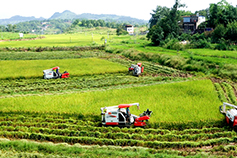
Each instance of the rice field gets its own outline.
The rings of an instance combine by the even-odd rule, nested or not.
[[[218,106],[221,104],[211,80],[199,80],[197,81],[192,81],[157,85],[141,87],[137,87],[124,89],[119,89],[104,91],[100,91],[81,93],[76,93],[59,95],[33,96],[24,97],[4,98],[0,99],[0,111],[26,111],[37,112],[68,113],[74,113],[86,115],[99,115],[101,107],[118,105],[128,103],[133,103],[140,102],[140,111],[134,110],[133,114],[139,115],[148,108],[153,111],[151,122],[179,122],[203,120],[222,119],[221,115],[218,110]]]
[[[101,50],[73,51],[57,51],[29,52],[7,49],[0,53],[0,140],[0,157],[78,157],[184,157],[224,157],[237,156],[237,148],[236,144],[237,134],[225,124],[225,117],[219,113],[219,107],[224,101],[236,104],[236,84],[231,82],[219,80],[210,80],[211,76],[202,76],[182,70],[163,66],[148,60],[142,62],[146,72],[139,77],[134,77],[127,73],[127,68],[133,63],[137,63],[139,59],[131,60],[115,52],[107,53]],[[149,108],[153,112],[146,128],[133,128],[101,127],[101,107],[140,102],[140,111],[135,107],[130,108],[131,113],[137,115]],[[0,47],[35,47],[78,46],[103,44],[102,37],[108,38],[106,33],[93,32],[93,40],[92,34],[83,32],[77,34],[57,35],[47,35],[43,39],[28,41],[16,41],[0,42]],[[128,36],[114,37],[110,35],[108,41],[108,45],[121,49],[133,49],[142,52],[177,55],[177,51],[167,50],[159,47],[143,46],[147,42],[138,36]],[[193,50],[193,58],[217,62],[229,59],[234,60],[234,53],[226,52],[227,59],[218,54],[222,52],[212,52],[208,55],[208,50]],[[42,71],[59,65],[61,72],[68,71],[71,78],[56,80],[42,80]],[[179,51],[179,55],[190,57],[190,52]]]
[[[27,78],[42,77],[43,75],[43,70],[49,69],[59,65],[60,68],[60,72],[68,71],[72,77],[73,76],[87,75],[94,74],[101,74],[119,72],[123,72],[127,71],[127,68],[123,66],[109,61],[96,58],[85,58],[83,59],[75,59],[43,60],[0,60],[0,72],[5,72],[0,74],[0,78],[18,78],[23,77]]]
[[[99,44],[99,45],[104,44],[104,40],[101,40],[102,37],[107,38],[107,34],[100,34],[99,32],[95,33],[94,33],[90,31],[89,32],[85,32],[74,34],[69,34],[49,35],[43,35],[44,38],[39,39],[35,40],[19,41],[6,41],[0,42],[0,48],[3,47],[42,47],[49,46],[47,47],[68,46],[86,46],[90,45]],[[111,40],[114,35],[111,35],[107,41]]]

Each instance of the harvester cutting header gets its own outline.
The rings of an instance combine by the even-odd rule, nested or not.
[[[222,104],[219,108],[220,112],[221,113],[225,116],[227,124],[231,127],[237,132],[237,106],[235,105],[234,105],[227,103],[224,102],[223,105]]]
[[[64,78],[68,78],[69,76],[69,74],[66,70],[65,72],[61,74],[59,71],[60,68],[57,66],[58,67],[54,67],[50,69],[44,70],[43,71],[43,78],[46,79],[51,79]]]
[[[116,106],[106,107],[101,108],[102,121],[102,125],[112,126],[129,127],[132,125],[133,125],[136,127],[142,127],[146,126],[146,122],[143,121],[148,121],[152,112],[148,109],[138,116],[131,114],[130,111],[129,107],[136,105],[139,110],[139,103],[134,103],[132,104],[121,104]]]

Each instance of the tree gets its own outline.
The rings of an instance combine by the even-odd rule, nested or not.
[[[222,0],[216,4],[210,4],[210,8],[209,9],[210,13],[209,22],[209,26],[215,28],[217,25],[222,24],[226,27],[228,23],[233,22],[237,20],[237,8],[229,4],[226,0]]]
[[[8,24],[7,26],[7,30],[8,32],[12,32],[13,31],[13,27],[12,24]]]
[[[190,16],[194,14],[195,13],[190,12],[192,11],[179,10],[178,11],[181,17],[182,16]]]
[[[201,10],[195,12],[195,14],[199,13],[198,14],[203,16],[207,19],[208,19],[210,15],[209,14],[209,8]]]
[[[151,28],[155,25],[163,18],[167,16],[170,10],[168,9],[170,8],[165,7],[157,6],[156,10],[153,10],[154,13],[151,13],[151,17],[152,16],[150,20],[149,19],[150,28]]]
[[[119,35],[125,35],[129,33],[125,30],[124,29],[122,25],[121,25],[117,27],[116,33],[119,37]]]
[[[226,31],[226,29],[223,24],[221,24],[217,25],[217,26],[214,30],[212,34],[212,41],[216,43],[219,43],[221,39],[225,37]]]
[[[78,19],[76,19],[72,24],[73,27],[79,24],[80,20]]]
[[[156,45],[157,45],[161,42],[157,40],[165,40],[167,37],[172,38],[176,38],[179,36],[179,32],[180,28],[178,24],[179,18],[180,20],[180,15],[178,11],[178,8],[183,7],[184,5],[179,3],[179,0],[176,0],[176,1],[173,7],[165,14],[161,14],[164,15],[162,18],[158,19],[151,18],[150,23],[149,34],[148,32],[147,38],[152,40],[151,41]],[[162,33],[162,35],[157,35],[158,33]],[[156,21],[157,20],[157,24],[153,25]],[[156,10],[159,12],[160,10],[161,9]],[[161,7],[156,7],[159,8]],[[157,15],[156,17],[158,17]],[[159,39],[156,39],[157,38]]]
[[[152,39],[150,40],[152,41],[154,45],[159,45],[160,43],[164,38],[164,32],[162,28],[158,25],[154,25],[149,31],[149,33],[147,35],[148,40]]]
[[[237,41],[237,37],[236,39],[237,35],[237,22],[235,21],[236,22],[229,23],[227,26],[226,34],[225,35],[225,39],[226,39],[232,42],[236,43]]]

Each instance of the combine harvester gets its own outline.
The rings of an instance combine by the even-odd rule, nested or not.
[[[43,78],[46,79],[51,79],[64,78],[68,78],[69,76],[69,74],[66,70],[62,75],[59,71],[60,68],[57,66],[58,67],[54,67],[50,69],[44,70],[43,71]]]
[[[225,114],[227,124],[231,127],[237,132],[237,106],[227,103],[224,102],[223,105],[222,104],[219,108],[221,114],[222,113],[224,116]]]
[[[130,73],[131,71],[134,76],[138,76],[138,78],[140,74],[141,75],[144,71],[144,67],[142,67],[142,63],[137,63],[137,65],[132,64],[131,67],[128,68],[128,70]]]
[[[109,126],[110,126],[129,127],[133,125],[136,127],[144,127],[146,126],[146,122],[143,121],[148,121],[152,112],[148,108],[146,112],[145,110],[139,117],[130,113],[129,107],[136,105],[139,110],[139,103],[134,103],[132,104],[121,104],[116,106],[106,107],[101,108],[102,121],[102,125]]]

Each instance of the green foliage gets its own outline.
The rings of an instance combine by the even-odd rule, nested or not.
[[[220,50],[230,50],[230,47],[227,41],[223,38],[219,39],[220,42],[215,46],[215,49]]]
[[[152,19],[151,17],[150,24],[149,33],[147,37],[149,39],[156,45],[159,45],[160,42],[168,37],[173,38],[179,37],[178,36],[180,27],[178,26],[178,22],[180,18],[180,17],[179,13],[177,9],[182,6],[179,2],[180,1],[176,0],[174,5],[172,9],[170,10],[166,8],[157,7],[156,13],[154,14],[152,14]]]
[[[198,35],[196,34],[191,37],[184,34],[179,37],[179,30],[178,21],[181,21],[180,15],[189,14],[182,11],[177,11],[178,8],[182,6],[177,0],[174,6],[170,10],[167,8],[158,6],[156,10],[154,10],[151,18],[149,22],[150,24],[149,32],[147,36],[148,40],[151,40],[154,45],[160,45],[160,44],[164,45],[165,41],[168,37],[168,39],[179,38],[179,40],[186,40],[190,41],[191,45],[186,46],[188,47],[195,48],[214,48],[211,45],[211,39],[212,37],[212,42],[219,43],[222,38],[224,38],[229,41],[227,47],[225,48],[223,44],[218,45],[216,48],[221,49],[233,49],[228,46],[231,43],[236,43],[236,26],[237,9],[231,5],[225,0],[223,0],[216,4],[210,4],[210,8],[205,10],[199,11],[202,13],[208,18],[208,22],[202,23],[199,27],[199,29],[204,29],[208,26],[216,29],[210,33],[205,33],[202,35]],[[172,43],[176,46],[173,47],[178,47],[177,43]],[[211,16],[207,17],[209,10]],[[207,37],[201,37],[205,35]]]
[[[16,24],[16,28],[19,32],[32,33],[32,31],[33,29],[34,31],[33,33],[38,34],[52,34],[65,33],[68,28],[69,28],[71,24],[71,20],[69,19],[52,19],[50,20],[44,20],[40,21],[36,20],[24,22],[21,22]],[[44,29],[44,31],[41,30]]]
[[[214,28],[218,26],[219,24],[223,24],[226,27],[228,23],[229,23],[233,22],[237,20],[237,11],[236,7],[235,7],[231,5],[225,0],[222,0],[216,4],[210,4],[210,5],[209,9],[210,13],[209,21],[208,22],[209,26]]]
[[[163,44],[161,44],[163,48],[177,50],[177,51],[182,50],[183,50],[185,46],[184,45],[179,43],[178,39],[173,39],[169,40],[171,39],[166,39],[166,40],[161,43]]]
[[[204,16],[207,20],[209,17],[208,18],[209,14],[209,8],[205,8],[207,9],[198,10],[200,11],[195,11],[195,15],[197,15],[198,12],[200,16],[201,15]]]
[[[217,26],[214,30],[212,34],[212,38],[213,42],[218,43],[220,42],[222,38],[224,38],[226,33],[226,29],[224,25],[222,24],[218,25]]]
[[[211,43],[209,42],[205,39],[199,39],[196,41],[191,41],[191,44],[192,48],[211,48]]]
[[[122,25],[121,25],[117,27],[116,33],[118,36],[121,35],[127,35],[129,33],[125,30],[124,29]]]
[[[180,16],[190,16],[194,14],[195,13],[190,12],[192,11],[179,10],[178,11]]]
[[[236,43],[237,41],[236,37],[237,35],[237,21],[230,23],[228,23],[225,36],[226,39],[232,41],[230,42]]]
[[[160,20],[169,14],[170,10],[169,8],[160,6],[157,6],[156,10],[153,10],[153,13],[151,13],[152,16],[150,20],[149,19],[150,27],[151,28],[156,25],[157,25]]]
[[[183,40],[190,41],[191,41],[192,36],[190,35],[192,34],[187,33],[183,33],[178,37],[179,41],[185,41]]]
[[[154,26],[150,29],[148,34],[147,35],[148,40],[151,40],[152,41],[154,45],[160,45],[160,43],[164,38],[164,32],[162,28],[163,27],[158,26],[160,25],[156,25]]]
[[[106,21],[99,19],[101,20],[86,20],[84,19],[80,21],[78,18],[77,20],[75,20],[72,26],[73,27],[77,26],[82,27],[88,28],[97,27],[102,27],[115,28],[119,27],[120,25],[124,25],[120,23],[110,22],[104,22]]]

